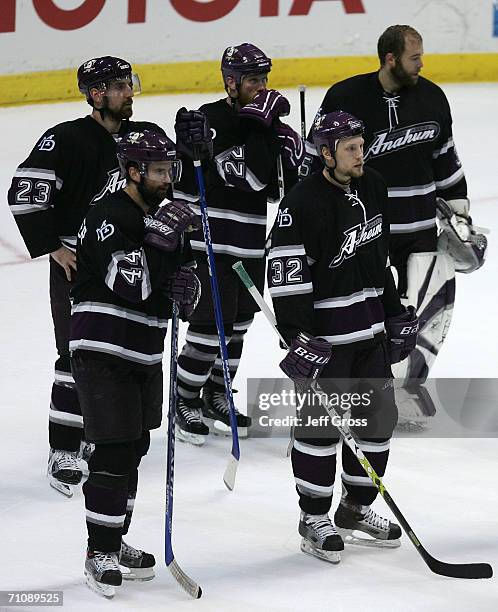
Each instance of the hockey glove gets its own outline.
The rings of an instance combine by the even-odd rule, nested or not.
[[[285,167],[289,169],[295,169],[300,166],[305,156],[305,152],[302,139],[290,126],[279,121],[276,127],[276,132],[280,143],[282,160]]]
[[[274,121],[280,117],[289,115],[290,111],[290,105],[287,99],[277,91],[272,89],[268,89],[257,93],[252,102],[242,107],[239,113],[239,117],[247,119],[253,119],[261,123],[266,127],[270,127]]]
[[[386,319],[385,323],[391,364],[397,363],[405,359],[415,347],[419,328],[419,321],[413,306],[408,306],[406,311],[399,315]]]
[[[280,367],[285,374],[294,381],[298,388],[303,390],[309,387],[312,382],[319,377],[320,373],[331,358],[332,347],[327,341],[310,335],[300,331],[297,337],[293,340],[286,356],[280,363]]]
[[[184,201],[174,200],[165,204],[158,209],[153,217],[146,217],[145,222],[145,230],[144,243],[157,248],[161,250],[171,252],[177,248],[181,234],[185,231],[191,231],[200,227],[199,219],[194,212]]]
[[[202,111],[188,111],[184,106],[177,111],[175,123],[175,130],[177,138],[177,147],[191,158],[210,159],[213,154],[213,149],[212,134],[207,117]]]
[[[473,226],[469,213],[469,202],[467,198],[446,201],[438,197],[436,201],[436,208],[440,231],[438,238],[438,250],[448,254],[453,258],[456,272],[470,273],[480,268],[484,264],[488,244],[486,236],[482,233],[478,233],[478,229]],[[478,228],[482,231],[486,230]]]
[[[180,267],[167,281],[165,289],[165,293],[168,298],[178,303],[179,307],[179,312],[180,318],[184,321],[188,321],[195,309],[199,301],[201,294],[201,285],[199,280],[192,269],[188,267]]]

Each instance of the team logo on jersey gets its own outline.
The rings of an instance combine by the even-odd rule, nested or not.
[[[278,225],[280,228],[291,227],[293,222],[292,215],[288,212],[288,208],[282,209],[284,210],[279,209],[277,217],[277,221]]]
[[[392,130],[387,129],[375,133],[374,141],[369,147],[364,158],[366,162],[369,159],[378,157],[398,151],[405,148],[423,143],[434,141],[438,138],[440,131],[439,123],[430,121],[423,123],[417,124]]]
[[[55,142],[54,138],[55,138],[54,134],[50,134],[52,135],[46,136],[42,139],[38,145],[38,149],[41,151],[52,151],[55,147]]]
[[[86,223],[86,219],[84,219],[82,223],[78,232],[78,237],[80,240],[81,243],[84,239],[86,235],[87,231]]]
[[[108,172],[108,178],[106,184],[102,190],[91,200],[90,205],[95,204],[107,195],[112,194],[120,190],[125,187],[126,183],[126,178],[121,178],[121,174],[119,169],[115,169]]]
[[[112,235],[113,235],[115,230],[113,225],[104,220],[101,225],[96,231],[98,240],[102,242],[104,241]]]
[[[339,266],[347,259],[355,255],[357,248],[378,238],[382,233],[382,215],[379,214],[374,217],[365,223],[360,223],[344,231],[345,238],[340,248],[339,252],[333,259],[329,265],[331,269]]]

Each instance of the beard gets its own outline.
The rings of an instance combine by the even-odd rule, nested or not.
[[[105,111],[108,116],[115,121],[119,121],[123,120],[128,119],[133,115],[133,110],[132,103],[128,102],[123,102],[119,108],[110,108],[108,104],[106,108],[105,107]]]
[[[394,79],[401,88],[406,87],[413,87],[417,84],[418,80],[418,75],[414,76],[408,73],[401,64],[401,60],[397,59],[394,68],[391,69],[391,74]]]
[[[138,189],[144,200],[153,212],[158,208],[162,201],[166,198],[167,192],[167,187],[165,187],[150,189],[145,183],[143,179],[138,185]]]

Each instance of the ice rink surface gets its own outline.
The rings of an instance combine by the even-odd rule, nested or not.
[[[0,187],[3,203],[0,207],[1,346],[0,357],[0,427],[2,434],[0,457],[0,514],[1,536],[0,590],[64,590],[64,609],[85,612],[101,610],[326,611],[489,611],[498,609],[498,578],[471,582],[432,575],[405,535],[397,551],[346,547],[340,566],[333,566],[299,552],[298,507],[289,461],[285,457],[286,439],[241,441],[241,461],[234,493],[227,492],[221,480],[230,451],[230,440],[211,437],[201,449],[177,443],[173,539],[176,560],[203,587],[203,598],[193,602],[177,585],[164,566],[165,428],[154,432],[150,452],[144,460],[132,527],[128,539],[132,545],[154,553],[158,563],[154,582],[123,585],[111,603],[91,592],[84,582],[83,569],[86,534],[81,487],[70,500],[52,491],[46,478],[48,407],[55,354],[48,298],[48,260],[44,258],[30,262],[6,203],[6,193],[17,164],[24,159],[41,134],[53,124],[87,114],[89,107],[83,102],[0,109]],[[485,440],[394,438],[385,484],[428,550],[442,560],[454,562],[490,562],[498,572],[498,441],[493,433]],[[485,267],[470,276],[458,275],[456,304],[450,333],[431,374],[438,377],[498,377],[498,347],[496,325],[498,258],[496,243],[498,232],[498,120],[498,84],[444,85],[452,108],[455,140],[466,173],[474,223],[491,229],[489,254]],[[259,314],[248,334],[236,383],[238,405],[245,407],[247,378],[279,376],[278,362],[283,356],[264,318]],[[220,94],[136,97],[134,117],[163,125],[170,137],[177,107],[195,108]],[[324,88],[307,91],[307,118],[309,126],[325,92]],[[294,106],[289,122],[299,130],[298,91],[284,91]],[[390,515],[381,498],[374,504],[378,512]]]

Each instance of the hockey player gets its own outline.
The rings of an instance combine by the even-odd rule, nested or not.
[[[158,207],[170,191],[170,185],[180,177],[181,163],[176,157],[175,144],[161,133],[145,130],[129,133],[118,144],[118,159],[127,182],[125,189],[106,197],[88,213],[78,234],[76,279],[72,291],[73,301],[70,344],[72,369],[82,410],[86,439],[96,445],[89,462],[89,476],[83,487],[88,535],[88,550],[85,565],[85,573],[89,587],[110,598],[123,579],[148,580],[154,577],[154,556],[129,546],[122,539],[130,525],[137,488],[139,463],[150,447],[150,430],[160,426],[163,391],[162,355],[168,319],[171,315],[171,299],[179,303],[181,316],[190,316],[199,298],[200,285],[193,271],[183,265],[192,258],[183,234],[196,222],[194,214],[185,203],[172,200]]]
[[[50,448],[48,474],[53,487],[68,496],[72,495],[71,486],[80,482],[82,474],[78,460],[83,424],[70,367],[68,345],[70,313],[69,293],[76,269],[76,234],[88,209],[123,186],[117,161],[115,140],[130,131],[151,127],[160,131],[160,127],[144,122],[137,123],[129,121],[133,111],[133,95],[139,91],[138,77],[132,73],[131,64],[119,58],[107,56],[89,60],[80,66],[77,74],[78,86],[93,110],[89,116],[59,124],[47,130],[39,140],[28,157],[16,170],[8,196],[9,205],[30,255],[34,258],[49,254],[50,276],[50,300],[58,358],[55,364],[55,380],[52,388],[49,417],[49,438]]]
[[[203,168],[205,176],[210,227],[220,292],[231,377],[235,377],[241,356],[244,336],[252,322],[256,307],[230,266],[240,258],[262,291],[264,283],[267,200],[275,195],[277,156],[282,156],[286,188],[297,182],[297,169],[304,155],[303,141],[290,127],[281,122],[280,117],[289,113],[289,101],[277,91],[266,88],[272,61],[260,49],[248,43],[226,48],[220,66],[227,96],[215,102],[203,105],[199,111],[180,110],[177,115],[176,127],[178,148],[191,157],[198,153],[205,158]],[[203,234],[200,230],[192,236],[191,242],[203,290],[199,306],[190,322],[185,345],[178,360],[178,392],[177,422],[179,438],[201,445],[209,431],[202,418],[202,414],[223,433],[229,431],[229,416],[212,301]],[[180,185],[175,186],[175,194],[193,203],[193,208],[197,211],[198,192],[191,162],[184,161],[184,177]],[[237,413],[238,434],[245,437],[251,418]],[[209,157],[213,148],[214,158]]]
[[[391,382],[391,364],[405,357],[415,345],[418,323],[412,306],[406,309],[401,304],[388,261],[389,225],[387,215],[387,191],[384,181],[375,170],[363,166],[363,123],[346,112],[334,112],[317,117],[311,130],[316,150],[322,161],[322,170],[301,181],[282,201],[274,228],[268,262],[268,282],[279,329],[290,348],[280,366],[303,392],[309,383],[318,377],[321,388],[329,394],[341,388],[341,384],[330,379],[344,379],[348,386],[371,395],[375,391],[372,400],[351,408],[351,418],[367,420],[354,427],[360,447],[378,474],[384,475],[389,453],[389,441],[398,417]],[[301,513],[298,532],[303,536],[301,550],[333,563],[339,562],[344,541],[370,545],[399,546],[400,527],[380,516],[370,507],[378,492],[347,445],[342,445],[343,494],[334,518],[335,527],[329,516],[335,477],[337,430],[331,426],[309,429],[309,419],[325,412],[310,400],[300,414],[301,426],[296,428],[291,457]],[[355,531],[367,533],[370,539],[353,537]],[[347,379],[369,379],[361,382]]]
[[[466,226],[468,239],[462,249],[471,249],[476,255],[474,269],[482,264],[485,248],[474,248],[475,236],[469,214],[466,179],[453,141],[451,112],[446,96],[438,86],[421,76],[423,44],[420,34],[409,26],[396,25],[387,28],[378,40],[379,71],[359,75],[333,85],[326,93],[319,114],[343,109],[361,119],[365,125],[365,163],[382,174],[388,189],[390,225],[390,259],[398,274],[398,291],[404,302],[414,304],[419,314],[421,327],[417,347],[408,360],[395,369],[395,374],[403,379],[416,379],[423,383],[447,333],[453,308],[455,288],[453,261],[445,248],[438,250],[436,219],[436,201],[438,197],[446,200],[457,221]],[[409,394],[396,390],[401,423],[424,423],[434,411],[431,399],[422,387],[415,386]],[[301,171],[306,176],[314,166],[319,172],[321,164],[312,143],[306,142],[307,155]]]

